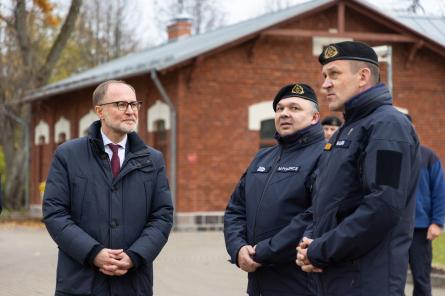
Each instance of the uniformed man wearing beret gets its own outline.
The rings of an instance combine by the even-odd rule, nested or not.
[[[419,165],[419,144],[415,131],[407,118],[393,107],[391,95],[387,87],[379,82],[379,70],[377,56],[373,49],[364,43],[349,41],[328,45],[319,57],[324,78],[322,86],[330,110],[344,113],[345,123],[326,146],[321,157],[314,187],[314,196],[312,209],[314,221],[310,238],[304,238],[298,249],[297,264],[307,272],[318,271],[315,277],[319,295],[336,295],[387,296],[404,295],[404,290],[409,249],[413,231],[414,221],[415,194]]]
[[[277,94],[273,102],[273,108],[275,112],[275,121],[277,145],[259,151],[241,178],[232,195],[227,207],[224,218],[224,231],[226,246],[232,262],[248,273],[248,287],[246,292],[250,295],[280,296],[291,295],[314,295],[308,275],[295,265],[295,250],[312,215],[304,212],[311,204],[311,177],[324,145],[323,131],[319,121],[319,111],[317,99],[313,90],[307,84],[291,84],[282,88]]]
[[[342,124],[342,123],[341,119],[336,116],[330,115],[332,116],[326,116],[321,122],[321,124],[323,128],[325,139],[328,142],[331,138],[334,133],[339,129]]]

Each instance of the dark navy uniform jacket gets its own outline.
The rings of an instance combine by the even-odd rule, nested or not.
[[[55,153],[52,165],[47,180],[43,204],[44,221],[48,231],[59,247],[57,273],[56,296],[79,295],[94,295],[99,296],[122,295],[128,296],[143,295],[153,295],[153,262],[167,241],[173,222],[173,207],[165,169],[164,161],[160,152],[145,145],[135,132],[128,134],[125,159],[118,176],[113,179],[109,157],[105,152],[100,129],[100,121],[96,121],[89,127],[89,136],[69,141],[59,146]],[[106,276],[90,263],[91,252],[98,247],[122,249],[129,254],[134,254],[132,259],[135,266],[122,276]]]
[[[392,106],[392,100],[388,90],[384,85],[380,84],[351,99],[345,106],[345,123],[326,146],[319,164],[314,189],[313,210],[314,220],[312,237],[314,240],[308,250],[309,259],[313,265],[323,268],[323,272],[316,275],[318,295],[379,296],[404,295],[404,291],[409,249],[413,231],[414,221],[415,193],[419,167],[419,143],[413,127],[406,117]]]
[[[249,274],[249,280],[248,291],[249,295],[283,295],[313,295],[308,287],[309,277],[295,263],[296,248],[306,227],[310,222],[311,215],[304,212],[311,204],[311,176],[324,145],[324,139],[321,125],[317,124],[300,131],[288,137],[278,145],[259,151],[255,158],[247,169],[232,195],[226,210],[224,220],[224,232],[227,250],[231,258],[231,263],[237,263],[238,250],[245,245],[257,245],[254,260],[264,265],[255,272]]]

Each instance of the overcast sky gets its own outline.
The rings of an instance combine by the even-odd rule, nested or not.
[[[267,6],[271,4],[271,0],[219,0],[221,3],[221,7],[226,15],[227,24],[232,24],[263,14],[267,11]],[[143,14],[138,34],[142,35],[143,43],[144,45],[164,43],[163,35],[158,32],[158,28],[153,20],[155,19],[154,15],[153,0],[137,0],[137,5],[140,9],[140,13]],[[425,12],[419,11],[419,14],[424,14],[441,16],[445,16],[445,0],[420,0],[420,3],[425,10]],[[409,5],[410,0],[373,0],[368,2],[381,8],[387,10],[396,10],[401,11]],[[307,0],[288,0],[289,3],[296,4],[309,1]]]

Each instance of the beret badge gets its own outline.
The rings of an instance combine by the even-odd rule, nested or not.
[[[337,55],[338,55],[338,51],[335,46],[331,45],[327,47],[326,48],[324,51],[324,58],[327,59],[334,57]]]
[[[299,95],[303,95],[304,94],[304,90],[302,86],[298,84],[294,84],[296,85],[292,88],[291,92]]]

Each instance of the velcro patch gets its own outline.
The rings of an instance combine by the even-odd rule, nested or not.
[[[277,169],[278,172],[298,172],[300,168],[301,167],[295,166],[279,166]]]
[[[400,180],[402,160],[403,155],[401,152],[388,150],[377,150],[376,171],[376,183],[379,185],[386,185],[398,189]]]

